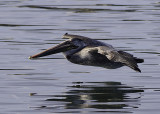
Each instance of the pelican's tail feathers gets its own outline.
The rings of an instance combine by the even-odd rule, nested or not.
[[[135,57],[132,55],[126,52],[121,51],[117,51],[119,52],[119,60],[127,66],[134,70],[138,72],[142,72],[141,71],[138,67],[137,63],[143,63],[144,61],[145,60]]]
[[[137,57],[134,58],[137,63],[143,63],[144,61],[144,59],[136,58]]]

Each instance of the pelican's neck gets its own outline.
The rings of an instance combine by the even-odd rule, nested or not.
[[[74,49],[64,52],[63,53],[66,58],[69,56],[71,56],[76,53],[82,50],[84,47],[79,47],[75,49]]]

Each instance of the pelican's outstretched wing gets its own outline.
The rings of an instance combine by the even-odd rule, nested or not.
[[[97,46],[99,47],[95,47],[95,49],[97,52],[98,53],[104,55],[111,61],[115,62],[119,62],[135,70],[136,71],[141,72],[141,71],[138,67],[137,63],[142,63],[143,61],[143,59],[138,59],[140,58],[132,57],[134,56],[126,52],[116,50],[113,48],[112,48],[105,46]]]

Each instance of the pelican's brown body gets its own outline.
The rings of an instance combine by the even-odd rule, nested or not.
[[[42,52],[32,56],[30,56],[30,59],[35,58],[41,57],[56,53],[63,52],[64,56],[71,62],[77,64],[86,65],[103,67],[109,69],[113,69],[118,68],[123,66],[127,66],[131,68],[136,71],[141,72],[141,71],[138,67],[137,63],[141,63],[145,61],[142,59],[140,59],[128,53],[123,51],[117,50],[112,46],[108,44],[86,37],[77,35],[74,35],[66,33],[62,38],[69,39],[57,45]]]

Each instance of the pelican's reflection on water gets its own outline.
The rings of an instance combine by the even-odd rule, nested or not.
[[[73,113],[76,109],[79,111],[83,111],[81,110],[87,109],[88,112],[90,108],[91,110],[95,109],[95,112],[131,112],[131,109],[139,108],[137,107],[140,105],[141,93],[144,92],[143,90],[136,87],[132,87],[122,84],[120,83],[122,82],[73,82],[71,86],[69,86],[69,91],[65,92],[65,94],[59,95],[53,95],[49,98],[47,97],[44,101],[49,103],[49,105],[37,107],[37,108],[42,109],[48,109],[53,111],[57,108],[58,109],[64,109],[62,110],[56,110],[56,112],[66,112],[70,111]],[[34,95],[37,96],[38,96],[38,94]],[[68,109],[72,109],[72,111],[70,110]]]

